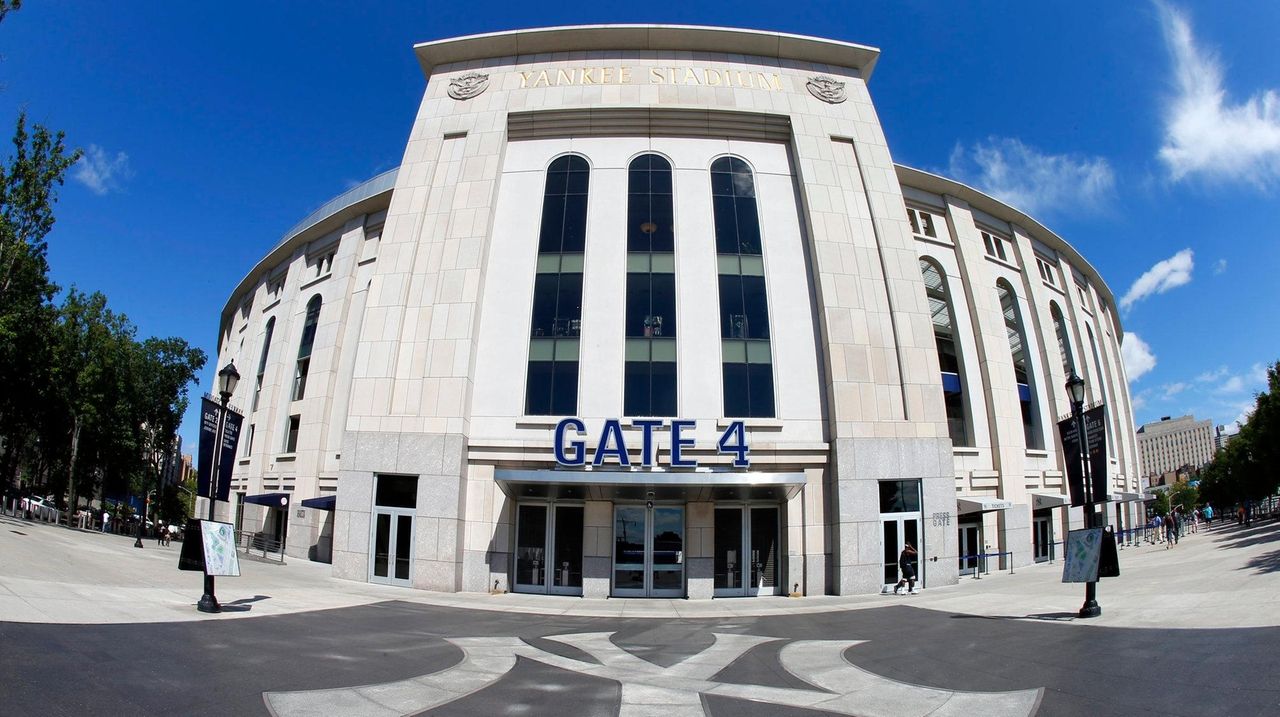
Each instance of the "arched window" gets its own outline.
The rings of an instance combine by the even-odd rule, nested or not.
[[[932,260],[921,258],[919,264],[926,290],[932,321],[940,369],[950,436],[955,446],[972,446],[966,416],[966,400],[963,390],[965,384],[950,299],[945,278],[940,268]]]
[[[254,395],[252,401],[251,412],[256,411],[259,405],[260,395],[263,388],[265,370],[267,363],[275,325],[275,317],[270,317],[266,323],[258,368],[256,376]]]
[[[628,186],[626,311],[625,316],[626,342],[624,396],[624,414],[630,416],[675,416],[677,411],[676,332],[674,240],[674,221],[671,164],[661,156],[646,153],[632,161],[629,167]]]
[[[719,298],[722,333],[724,411],[726,417],[773,417],[775,413],[769,323],[761,236],[753,175],[745,161],[735,157],[722,157],[711,165],[712,192],[719,278]]]
[[[1075,373],[1075,366],[1069,338],[1068,330],[1062,313],[1056,302],[1050,301],[1050,307],[1051,317],[1054,323],[1060,356],[1062,363],[1064,375],[1069,376]]]
[[[548,168],[544,194],[535,282],[525,409],[527,415],[574,415],[577,406],[578,355],[581,318],[583,255],[585,243],[589,165],[580,155],[565,155],[554,160]]]
[[[318,324],[318,320],[322,302],[321,297],[317,294],[308,302],[301,341],[300,342],[292,394],[292,400],[301,400],[305,395],[310,360]]]
[[[1023,421],[1026,448],[1040,450],[1044,447],[1042,430],[1039,424],[1039,413],[1035,398],[1034,376],[1027,348],[1026,336],[1017,306],[1016,298],[1008,283],[1001,279],[996,286],[1008,337]]]

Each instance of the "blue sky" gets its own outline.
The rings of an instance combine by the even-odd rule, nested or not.
[[[643,22],[731,25],[816,35],[876,46],[883,50],[870,87],[896,161],[950,175],[1010,201],[1042,220],[1085,254],[1122,301],[1126,361],[1139,422],[1186,413],[1231,425],[1263,386],[1263,367],[1280,358],[1280,323],[1273,302],[1280,256],[1275,207],[1280,180],[1280,3],[1217,2],[933,3],[507,3],[421,1],[409,3],[254,2],[216,4],[30,0],[0,26],[0,117],[9,123],[22,106],[34,120],[65,130],[70,143],[87,151],[59,196],[57,227],[48,239],[55,281],[102,292],[147,335],[179,335],[213,355],[220,308],[237,282],[289,227],[332,195],[399,162],[425,81],[411,51],[415,42],[512,28],[582,23]],[[181,432],[192,449],[197,415],[193,408]],[[217,368],[211,361],[193,398],[209,386]]]

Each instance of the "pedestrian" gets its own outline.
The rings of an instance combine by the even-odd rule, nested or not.
[[[109,513],[104,509],[102,516],[102,524],[101,531],[104,533],[108,532],[108,527],[110,519]]]
[[[1164,521],[1161,515],[1157,514],[1152,518],[1152,525],[1154,529],[1155,537],[1153,543],[1163,542],[1163,531],[1162,529]]]
[[[166,527],[162,521],[157,522],[156,530],[157,546],[163,546],[164,544],[166,533]]]
[[[900,554],[898,562],[902,577],[895,586],[894,593],[899,594],[899,590],[905,586],[908,594],[918,594],[915,588],[916,576],[916,562],[918,554],[914,546],[908,542]]]
[[[1164,522],[1165,528],[1165,544],[1166,550],[1176,544],[1176,525],[1175,514],[1171,512]]]
[[[165,540],[165,545],[170,546],[173,535],[176,533],[177,529],[172,522],[166,527]]]

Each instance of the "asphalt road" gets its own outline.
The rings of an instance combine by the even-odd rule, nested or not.
[[[605,619],[472,611],[395,602],[335,610],[237,620],[127,625],[52,625],[0,623],[0,713],[70,715],[268,715],[263,694],[336,688],[397,681],[437,672],[458,663],[464,655],[447,637],[519,637],[531,648],[591,664],[598,661],[578,648],[546,637],[578,633],[611,633],[615,645],[659,667],[671,667],[712,647],[715,633],[784,638],[751,647],[713,676],[714,682],[813,690],[781,666],[779,654],[785,645],[804,640],[865,640],[843,652],[845,661],[890,680],[950,690],[997,691],[1044,689],[1038,715],[1280,715],[1280,628],[1201,630],[1122,629],[1060,624],[1050,615],[1033,621],[969,616],[912,608],[907,597],[884,608],[831,613],[714,620]],[[522,658],[495,684],[426,712],[432,715],[616,715],[621,687],[614,681]],[[702,707],[711,715],[815,715],[823,712],[722,696],[702,696]]]

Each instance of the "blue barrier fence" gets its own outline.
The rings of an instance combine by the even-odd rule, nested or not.
[[[1008,565],[1010,574],[1014,574],[1014,568],[1013,551],[1006,552],[996,552],[972,554],[959,556],[960,565],[965,566],[961,568],[962,571],[973,570],[973,575],[975,579],[980,579],[983,573],[990,574],[990,567],[987,559],[992,557],[999,558],[1006,555],[1009,556]],[[972,565],[966,565],[966,563],[972,563]]]

